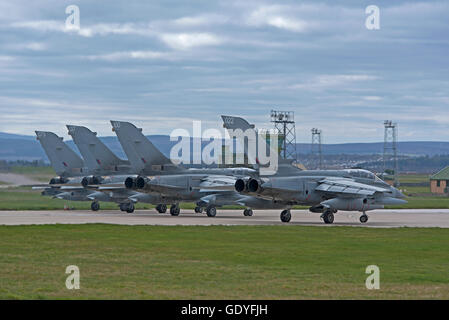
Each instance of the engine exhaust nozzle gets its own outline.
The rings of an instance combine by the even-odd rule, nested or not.
[[[134,189],[136,186],[136,182],[134,178],[130,177],[129,177],[125,179],[125,187],[128,189]]]

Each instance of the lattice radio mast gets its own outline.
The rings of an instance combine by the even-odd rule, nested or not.
[[[318,164],[317,168],[320,169],[324,168],[323,167],[322,150],[322,138],[321,140],[322,135],[322,131],[316,128],[311,129],[312,135],[312,139],[311,150],[312,158],[318,157]]]
[[[294,115],[294,111],[279,111],[271,110],[271,122],[274,123],[275,130],[277,131],[281,139],[280,144],[280,155],[285,159],[290,159],[297,160],[296,141],[296,137]]]
[[[384,137],[384,141],[383,164],[383,172],[386,173],[387,167],[387,160],[393,160],[394,180],[394,186],[399,188],[398,169],[398,153],[397,144],[398,136],[397,123],[393,123],[393,121],[389,120],[385,120],[384,123],[385,130]]]

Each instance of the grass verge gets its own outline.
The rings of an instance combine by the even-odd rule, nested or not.
[[[37,299],[59,298],[122,299],[351,299],[449,299],[449,229],[416,229],[412,228],[386,229],[337,227],[333,228],[288,226],[216,226],[206,227],[184,226],[168,227],[160,226],[74,225],[46,225],[42,226],[0,226],[0,298]],[[81,276],[81,290],[66,290],[65,285],[65,268],[69,265],[78,265]],[[380,267],[381,290],[365,289],[366,267],[373,264]]]

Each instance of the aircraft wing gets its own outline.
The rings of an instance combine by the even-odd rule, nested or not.
[[[55,189],[67,191],[74,190],[81,190],[85,188],[79,185],[78,186],[72,185],[60,185],[48,184],[46,185],[42,185],[34,186],[33,185],[32,190],[40,190],[51,189],[49,188]]]
[[[372,196],[376,193],[382,193],[389,192],[389,190],[383,188],[365,184],[356,182],[348,179],[323,179],[315,189],[316,191],[320,191],[326,193],[345,195],[352,196],[350,195],[361,196]]]
[[[235,189],[235,183],[236,179],[235,177],[223,176],[209,176],[207,177],[202,179],[197,189],[200,189],[200,192],[225,191],[234,191]]]
[[[123,183],[116,183],[118,184],[113,184],[95,185],[89,185],[85,188],[87,189],[100,191],[104,192],[109,191],[114,191],[120,189],[125,189],[125,187]]]

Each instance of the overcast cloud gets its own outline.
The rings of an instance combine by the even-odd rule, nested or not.
[[[449,140],[449,1],[219,1],[202,0],[190,1],[66,1],[62,0],[12,1],[0,0],[0,131],[32,135],[36,129],[50,130],[67,137],[65,123],[85,125],[103,135],[112,135],[109,119],[131,121],[144,128],[145,134],[168,134],[175,128],[191,129],[193,120],[202,120],[204,127],[221,127],[219,114],[242,115],[260,127],[270,127],[269,110],[295,110],[298,142],[309,142],[311,127],[322,128],[325,143],[382,141],[383,135],[382,120],[391,119],[399,123],[400,140]],[[81,29],[76,31],[65,28],[65,8],[73,3],[80,8]],[[365,7],[376,4],[380,9],[380,30],[367,30],[365,26]]]

